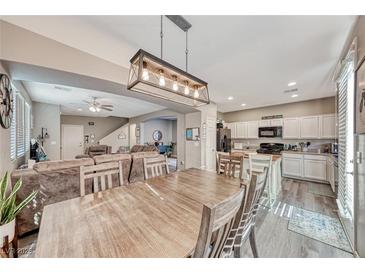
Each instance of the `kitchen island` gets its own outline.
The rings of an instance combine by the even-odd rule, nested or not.
[[[273,155],[272,161],[272,165],[267,184],[266,183],[265,191],[263,195],[264,200],[267,200],[267,203],[264,204],[271,207],[277,198],[281,190],[281,183],[282,179],[281,168],[281,163],[282,159],[281,155]],[[235,150],[231,155],[244,155],[242,180],[249,180],[249,154],[258,154],[254,152],[248,152]],[[254,171],[261,172],[263,171],[264,165],[259,163],[255,163],[253,167]],[[262,155],[270,155],[268,154],[259,154]]]

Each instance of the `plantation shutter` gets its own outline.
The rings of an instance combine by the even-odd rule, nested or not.
[[[31,116],[31,111],[30,107],[28,103],[25,103],[25,122],[24,120],[25,128],[25,150],[26,152],[29,151],[30,147],[30,132],[31,120],[30,122]]]
[[[337,82],[338,95],[339,127],[338,146],[339,144],[338,163],[339,172],[338,183],[338,202],[341,213],[345,216],[351,217],[353,213],[353,175],[350,173],[353,172],[353,166],[352,162],[353,158],[353,108],[354,100],[353,102],[354,84],[354,64],[353,59],[347,59],[341,70],[339,78]]]
[[[17,149],[16,147],[17,153],[16,152],[17,157],[22,157],[25,153],[25,147],[24,143],[25,138],[24,131],[24,101],[23,97],[19,94],[18,93],[17,100],[17,112],[16,117],[17,115],[16,124],[16,132],[17,134],[16,139]]]
[[[16,145],[17,147],[16,140],[16,135],[17,129],[16,131],[17,117],[17,95],[15,94],[13,102],[13,115],[10,130],[10,156],[11,160],[15,160],[16,158]]]

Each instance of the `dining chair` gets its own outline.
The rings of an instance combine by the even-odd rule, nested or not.
[[[243,165],[244,155],[239,155],[229,154],[231,155],[220,154],[219,156],[218,169],[218,174],[221,174],[222,170],[225,176],[232,177],[236,177],[236,171],[240,172],[239,173],[238,178],[242,178]]]
[[[213,205],[209,204],[203,206],[203,210],[199,234],[196,246],[192,257],[197,258],[217,258],[221,257],[224,245],[233,225],[237,213],[242,203],[245,191],[242,187],[236,194],[217,204]]]
[[[93,179],[93,189],[92,187],[94,193],[105,190],[113,187],[112,175],[117,174],[119,180],[119,186],[124,185],[122,165],[122,161],[115,161],[113,162],[109,162],[88,166],[80,166],[80,196],[85,196],[85,185],[88,179]],[[100,183],[100,189],[99,186],[99,181]]]
[[[231,231],[227,239],[224,250],[224,254],[228,256],[233,252],[235,258],[239,258],[241,254],[241,250],[244,243],[249,237],[250,244],[254,258],[258,258],[258,252],[256,243],[255,232],[256,217],[259,209],[259,201],[263,193],[266,184],[268,179],[268,167],[264,167],[263,171],[259,173],[253,172],[251,178],[250,183],[246,187],[246,193],[245,198],[242,203],[239,209],[234,223]]]
[[[155,157],[147,157],[143,158],[144,172],[144,176],[145,180],[155,177],[164,175],[163,174],[163,169],[165,169],[165,173],[169,175],[169,169],[167,159],[168,158],[164,155],[159,155]]]
[[[249,178],[251,178],[253,172],[259,173],[264,171],[262,170],[266,167],[269,169],[268,172],[270,176],[270,173],[272,165],[272,160],[273,156],[272,155],[254,154],[249,154],[249,168],[248,170]]]

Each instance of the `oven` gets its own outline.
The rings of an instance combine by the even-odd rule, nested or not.
[[[259,130],[259,137],[262,138],[273,138],[282,137],[282,127],[260,127]]]

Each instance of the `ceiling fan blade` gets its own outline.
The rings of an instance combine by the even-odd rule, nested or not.
[[[104,110],[110,111],[114,111],[113,110],[112,108],[108,108],[103,106],[99,107]]]
[[[113,108],[113,105],[101,104],[102,107],[108,107]]]

